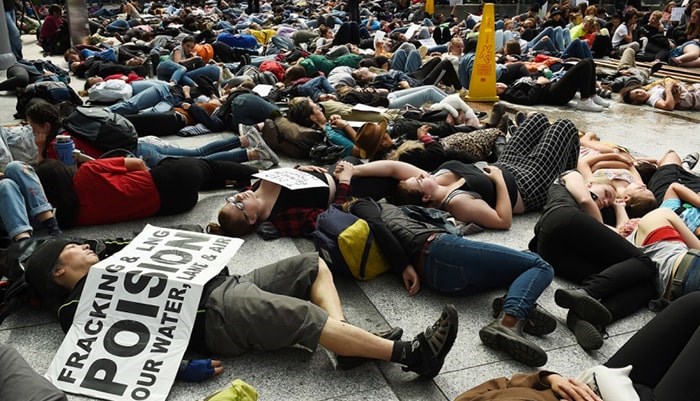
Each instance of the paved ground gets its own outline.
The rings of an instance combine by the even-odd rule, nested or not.
[[[446,400],[454,398],[463,391],[490,378],[530,370],[527,366],[512,361],[503,353],[492,351],[481,344],[476,332],[490,321],[490,301],[504,291],[487,292],[465,298],[448,298],[424,289],[416,297],[408,298],[397,276],[385,275],[372,281],[360,283],[340,278],[337,282],[349,321],[367,329],[385,328],[389,325],[403,327],[407,336],[412,336],[434,320],[445,302],[453,303],[459,311],[460,322],[459,335],[440,375],[430,381],[423,381],[389,363],[370,363],[351,371],[336,371],[326,352],[322,350],[312,353],[300,348],[267,353],[255,352],[225,362],[226,370],[220,377],[200,384],[176,383],[168,400],[198,400],[236,378],[243,379],[258,389],[261,400]],[[683,154],[700,149],[699,114],[658,112],[646,107],[634,107],[615,102],[610,109],[602,113],[588,113],[552,107],[540,107],[551,119],[566,118],[573,120],[582,131],[596,131],[604,140],[629,146],[636,152],[647,155],[660,155],[668,149],[675,149]],[[549,355],[548,369],[575,376],[582,369],[604,362],[637,330],[653,316],[645,310],[609,327],[610,337],[599,351],[587,354],[577,345],[573,336],[563,324],[565,312],[553,303],[553,293],[556,288],[570,287],[569,283],[556,279],[540,300],[542,306],[559,318],[561,323],[555,332],[545,338],[535,340]],[[0,342],[14,345],[38,371],[45,372],[64,335],[52,315],[32,310],[26,310],[11,317],[0,328]],[[89,237],[128,237],[147,223],[158,225],[189,223],[205,224],[213,219],[224,198],[224,192],[201,193],[199,204],[189,213],[175,217],[157,218],[107,226],[80,228],[67,233]],[[229,265],[233,272],[244,273],[270,262],[313,249],[307,240],[278,239],[267,243],[251,235]],[[516,217],[512,228],[505,232],[485,232],[472,238],[506,245],[518,249],[526,249],[537,214]],[[14,95],[0,94],[0,124],[12,124],[15,102]],[[172,138],[184,146],[196,146],[220,135],[209,135],[190,139]],[[39,58],[36,46],[25,36],[25,56]],[[82,88],[82,82],[74,80],[73,87]],[[291,160],[283,159],[283,165],[294,164]],[[70,396],[76,401],[86,397]]]

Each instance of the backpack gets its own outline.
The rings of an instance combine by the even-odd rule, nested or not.
[[[33,99],[39,98],[53,104],[57,104],[65,101],[77,106],[83,104],[82,100],[74,90],[64,82],[56,81],[42,81],[28,85],[22,93],[18,93],[15,118],[23,120],[26,116],[26,111],[30,102]]]
[[[217,40],[226,44],[232,48],[251,49],[257,49],[259,45],[255,36],[246,34],[232,34],[227,32],[223,32],[218,35]]]
[[[131,122],[122,116],[103,109],[97,108],[77,107],[72,113],[63,119],[63,127],[69,133],[83,139],[100,150],[109,151],[116,149],[122,149],[135,154],[137,151],[138,135],[135,128]]]
[[[262,72],[268,71],[275,75],[277,81],[283,81],[285,72],[284,68],[280,62],[272,60],[266,60],[260,64],[259,69]]]
[[[129,83],[128,85],[125,81],[119,80],[109,80],[107,81],[101,82],[95,85],[88,90],[88,98],[91,104],[112,104],[127,100],[133,96],[133,89]]]
[[[254,82],[256,84],[275,85],[277,82],[277,78],[272,72],[268,71],[261,71],[256,67],[252,65],[246,65],[238,74],[242,76],[247,76],[251,78]]]
[[[367,221],[347,212],[343,211],[339,205],[331,205],[328,209],[320,214],[317,219],[316,230],[312,233],[314,246],[334,274],[354,277],[361,280],[369,280],[389,270],[389,263],[374,239]]]

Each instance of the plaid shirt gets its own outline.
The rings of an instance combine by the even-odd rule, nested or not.
[[[279,232],[281,236],[290,237],[310,236],[316,227],[316,221],[319,214],[326,210],[326,208],[294,207],[278,213],[268,219],[275,227]],[[337,185],[334,203],[339,204],[346,202],[351,188],[349,184],[341,183]]]

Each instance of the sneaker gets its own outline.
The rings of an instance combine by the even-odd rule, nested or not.
[[[582,319],[595,325],[603,326],[609,324],[612,319],[611,313],[605,306],[582,290],[575,290],[557,289],[555,292],[555,303],[559,306],[563,308],[569,309],[578,315]]]
[[[337,368],[341,370],[349,370],[357,367],[364,363],[372,360],[372,359],[361,357],[336,355]],[[401,340],[403,333],[403,329],[399,327],[394,327],[387,330],[380,332],[373,332],[374,335],[391,341],[397,341]]]
[[[527,116],[524,112],[520,111],[518,111],[515,116],[515,122],[518,127],[522,125],[525,120],[526,120]]]
[[[576,105],[575,108],[578,110],[585,111],[598,112],[602,112],[604,108],[594,103],[593,99],[589,98],[585,100],[579,100]]]
[[[260,161],[268,161],[272,163],[272,166],[277,166],[280,160],[277,154],[263,141],[257,145],[254,149],[258,152]]]
[[[260,132],[254,126],[250,126],[239,124],[239,134],[247,137],[249,141],[249,148],[254,148],[258,147],[260,143],[265,143],[265,142]]]
[[[439,319],[431,326],[427,328],[424,332],[417,335],[412,342],[412,351],[416,357],[415,365],[403,367],[403,371],[412,371],[426,378],[433,378],[438,374],[442,367],[446,356],[452,347],[456,338],[458,330],[458,315],[454,305],[446,305],[443,310]]]
[[[498,350],[504,351],[518,361],[523,363],[531,367],[537,367],[542,366],[546,363],[548,358],[546,352],[534,343],[523,336],[522,331],[525,321],[520,321],[512,328],[503,326],[501,320],[503,313],[499,317],[479,331],[479,335],[483,343],[490,348]]]
[[[570,310],[567,315],[566,326],[573,332],[578,343],[586,351],[596,350],[602,347],[604,340],[600,330],[599,330],[591,323],[582,319],[574,312]]]
[[[496,102],[493,106],[487,125],[489,127],[497,127],[503,116],[505,115],[506,111],[505,107],[500,102]]]
[[[688,166],[688,170],[692,170],[697,165],[699,158],[700,160],[700,155],[698,152],[694,152],[685,156],[682,160],[682,164],[684,164]]]
[[[538,305],[535,305],[535,308],[533,308],[523,326],[523,331],[531,335],[540,336],[552,333],[556,329],[557,323],[554,317]],[[501,314],[504,302],[505,302],[505,297],[497,297],[492,303],[492,315],[495,319]]]
[[[592,96],[592,99],[595,104],[603,107],[606,108],[610,107],[610,103],[603,99],[600,95],[597,94]]]

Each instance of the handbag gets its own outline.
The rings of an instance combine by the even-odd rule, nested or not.
[[[309,156],[315,165],[329,165],[335,163],[343,157],[345,150],[344,146],[333,144],[326,134],[322,140],[322,141],[312,147],[309,152]]]

